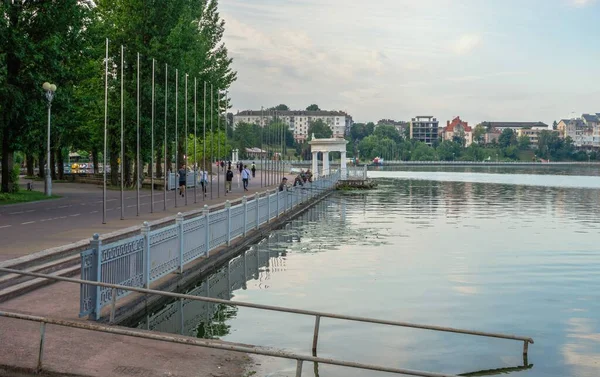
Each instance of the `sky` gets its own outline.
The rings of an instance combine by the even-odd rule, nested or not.
[[[347,111],[358,122],[376,121],[380,119],[408,120],[418,115],[434,115],[443,124],[457,115],[474,125],[482,121],[541,121],[547,123],[585,113],[600,113],[600,0],[224,0],[220,0],[220,11],[225,23],[224,41],[239,77],[231,88],[233,112],[268,107],[283,103],[294,109],[304,109],[314,102],[322,109]]]

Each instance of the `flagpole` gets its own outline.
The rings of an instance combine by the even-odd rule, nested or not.
[[[163,198],[164,210],[167,211],[167,197],[168,177],[169,173],[167,169],[167,137],[168,103],[168,64],[165,64],[165,104],[164,127],[164,166],[163,171],[164,177],[163,194],[164,192]]]
[[[220,120],[221,116],[220,101],[220,89],[217,89],[217,108],[218,112],[217,125],[217,130],[218,134],[217,141],[217,155],[220,161],[221,158],[220,149]],[[218,186],[217,195],[218,199],[220,196],[220,162],[217,168],[217,188]]]
[[[185,77],[185,131],[184,135],[185,149],[185,154],[183,164],[184,162],[184,167],[186,174],[186,189],[187,187],[187,175],[188,167],[187,162],[189,158],[188,153],[188,116],[188,75],[186,72]],[[185,194],[185,205],[187,206],[188,202],[187,197],[187,191]]]
[[[213,84],[211,83],[210,95],[211,99],[210,117],[211,135],[211,151],[210,149],[211,159],[211,199],[213,199],[213,178],[212,171],[214,162],[214,158],[213,154],[214,150],[214,140],[213,119]]]
[[[121,114],[120,147],[121,147],[119,164],[120,168],[120,191],[121,213],[121,220],[124,220],[124,213],[125,209],[124,198],[124,171],[123,167],[124,159],[124,80],[124,47],[125,46],[121,45],[121,94],[120,92],[121,100]]]
[[[175,176],[175,207],[178,207],[177,201],[178,191],[177,193],[178,185],[178,180],[177,173],[179,169],[178,160],[178,151],[179,153],[178,146],[178,69],[176,69],[175,92],[175,166],[174,170]]]
[[[262,151],[263,146],[264,126],[263,110],[263,106],[261,106],[261,117],[260,138],[260,145],[261,155],[260,153],[261,162],[260,166],[261,172],[261,188],[263,187],[264,165],[264,158]]]
[[[149,169],[152,173],[150,176],[151,180],[151,213],[155,212],[154,211],[154,180],[155,170],[153,165],[154,163],[154,134],[155,112],[155,58],[152,61],[152,105],[151,136],[151,159]]]
[[[137,123],[137,135],[136,160],[137,158],[136,166],[137,198],[136,204],[137,216],[139,216],[140,208],[140,186],[141,182],[140,159],[140,55],[138,51],[137,56]]]
[[[197,152],[197,79],[195,76],[194,81],[194,203],[197,203],[198,169]]]
[[[106,225],[106,211],[107,213],[106,205],[107,201],[106,194],[107,186],[106,182],[107,176],[106,172],[107,170],[106,166],[107,160],[107,136],[108,114],[108,58],[109,40],[110,39],[106,38],[106,46],[105,69],[105,102],[104,100],[105,107],[104,142],[103,165],[103,212],[102,223]],[[50,163],[48,160],[48,166]]]
[[[203,126],[203,167],[202,178],[204,181],[204,176],[206,173],[206,101],[207,84],[205,80],[204,83],[204,92],[203,103],[204,107]],[[207,183],[205,180],[203,183],[203,201],[207,200],[206,199],[206,189]]]

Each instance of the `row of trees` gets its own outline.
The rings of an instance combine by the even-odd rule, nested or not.
[[[495,160],[530,160],[540,158],[554,160],[574,160],[583,161],[600,157],[595,152],[589,153],[575,150],[572,140],[568,137],[563,140],[556,131],[545,130],[540,133],[537,145],[530,145],[530,139],[526,136],[518,137],[514,130],[506,129],[499,135],[498,140],[488,144],[483,143],[483,134],[478,126],[474,131],[474,142],[466,148],[464,137],[457,136],[450,140],[439,140],[431,146],[409,138],[408,132],[402,136],[394,126],[386,125],[376,126],[372,123],[355,123],[347,137],[348,141],[348,155],[352,157],[358,157],[363,160],[370,160],[376,157],[380,157],[385,159],[423,161],[443,160],[448,161],[457,160],[472,161]]]
[[[167,136],[167,159],[171,161],[175,148],[174,141],[177,128],[179,161],[183,161],[186,143],[196,124],[201,130],[205,122],[220,138],[224,138],[226,120],[219,116],[230,106],[223,95],[237,76],[231,67],[232,61],[222,40],[225,25],[218,12],[218,0],[72,0],[50,1],[17,0],[0,2],[0,10],[4,22],[0,23],[0,117],[2,192],[10,191],[10,174],[16,150],[24,152],[29,173],[33,173],[34,161],[38,161],[40,176],[45,172],[46,105],[41,84],[46,81],[55,83],[58,88],[52,107],[52,151],[50,164],[53,178],[61,178],[65,151],[74,150],[90,151],[96,169],[103,149],[104,133],[105,42],[108,37],[108,156],[110,163],[112,184],[118,184],[121,126],[121,100],[124,106],[124,154],[123,165],[126,182],[131,185],[134,181],[138,134],[138,74],[139,84],[140,165],[147,171],[162,175],[165,127]],[[207,154],[202,159],[215,156],[219,145],[211,134]],[[156,165],[151,167],[152,114],[154,114],[154,152]],[[188,113],[188,135],[185,134],[184,115]],[[200,151],[204,146],[203,131],[199,133]],[[152,109],[153,94],[156,105]],[[186,106],[186,79],[188,101]],[[178,80],[178,93],[174,90]]]

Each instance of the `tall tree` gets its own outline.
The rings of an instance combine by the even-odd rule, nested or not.
[[[43,82],[51,81],[56,83],[60,91],[55,102],[56,110],[65,110],[59,103],[58,96],[63,96],[63,104],[68,103],[68,84],[76,79],[77,70],[71,67],[79,64],[79,58],[83,52],[84,35],[87,29],[86,24],[90,19],[88,15],[90,10],[89,4],[77,0],[49,1],[29,1],[18,0],[0,2],[0,11],[3,20],[0,24],[0,35],[2,42],[0,46],[0,107],[2,114],[0,118],[0,133],[2,141],[2,183],[1,192],[8,192],[13,152],[26,145],[31,146],[31,135],[44,124],[44,101],[41,87]],[[61,125],[59,120],[56,125]]]
[[[485,127],[481,124],[477,124],[479,125],[476,125],[473,131],[473,139],[476,143],[481,144],[483,144],[485,139],[485,135],[487,131]]]
[[[289,111],[290,109],[287,105],[283,104],[280,104],[276,106],[269,109],[270,110],[285,111]]]
[[[502,132],[499,137],[498,142],[499,145],[504,148],[517,145],[517,138],[516,133],[511,129],[507,128],[502,131]]]
[[[331,138],[333,134],[332,129],[321,119],[317,119],[316,121],[312,121],[309,126],[308,131],[308,135],[310,141],[313,136],[318,139],[323,138]]]
[[[306,111],[319,111],[321,110],[317,104],[313,104],[309,105],[306,109]]]

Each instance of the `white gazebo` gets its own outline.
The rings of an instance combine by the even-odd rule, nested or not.
[[[345,179],[347,174],[346,155],[346,147],[347,141],[342,138],[333,138],[315,139],[314,135],[313,133],[312,139],[309,143],[311,147],[312,157],[312,168],[314,177],[318,177],[321,175],[326,175],[330,173],[329,158],[329,152],[341,152],[341,163],[340,167],[341,175],[341,179]],[[319,174],[318,163],[318,159],[317,157],[319,152],[323,153],[323,168],[321,174]]]

